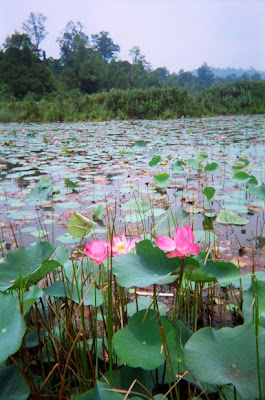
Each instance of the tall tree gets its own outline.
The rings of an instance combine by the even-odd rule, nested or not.
[[[23,30],[27,33],[35,47],[36,47],[36,51],[39,52],[39,46],[41,42],[46,36],[47,34],[46,29],[44,24],[47,19],[47,17],[40,13],[30,13],[30,14],[27,20],[23,22],[22,27]]]
[[[19,50],[23,48],[28,47],[33,50],[33,46],[31,41],[28,35],[24,33],[22,33],[22,34],[16,31],[15,32],[15,33],[10,36],[7,36],[4,44],[3,45],[4,49],[10,48],[10,47],[19,49]]]
[[[132,57],[132,61],[134,65],[141,65],[145,70],[150,71],[151,69],[151,65],[148,61],[147,63],[145,56],[141,54],[141,52],[139,46],[135,46],[129,51],[129,55]]]
[[[63,65],[72,68],[74,67],[75,59],[75,54],[81,46],[86,47],[88,44],[88,37],[83,31],[83,27],[80,22],[74,23],[73,21],[69,21],[64,30],[61,32],[61,36],[57,40],[59,43],[60,48],[61,58]]]
[[[30,92],[35,93],[38,98],[40,98],[44,94],[53,90],[56,84],[52,73],[42,60],[37,57],[35,49],[32,45],[30,40],[27,35],[21,35],[15,32],[15,34],[7,38],[5,44],[5,50],[2,54],[0,62],[0,74],[1,78],[0,83],[0,91],[5,86],[5,91],[8,90],[11,95],[17,98],[22,98]]]
[[[93,48],[99,52],[103,59],[108,63],[111,59],[116,58],[117,54],[120,50],[120,49],[119,45],[115,44],[114,44],[113,40],[109,37],[109,32],[102,31],[98,34],[92,35]]]
[[[205,87],[209,87],[213,84],[214,80],[214,75],[207,63],[203,63],[201,67],[197,69],[198,76],[201,86]]]

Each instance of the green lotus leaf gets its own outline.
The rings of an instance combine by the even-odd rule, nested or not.
[[[214,197],[215,192],[215,188],[208,186],[210,187],[205,187],[203,191],[203,193],[207,198],[208,202],[209,201]]]
[[[30,389],[28,385],[16,366],[15,365],[11,365],[7,367],[0,367],[0,400],[27,400],[30,394]]]
[[[168,173],[161,173],[163,174],[158,174],[154,175],[154,180],[157,187],[162,188],[166,187],[169,183],[170,181],[170,177]]]
[[[219,169],[219,164],[215,162],[214,162],[207,164],[205,167],[204,171],[207,173],[211,173]]]
[[[0,363],[2,363],[11,355],[17,352],[21,346],[23,337],[25,333],[26,329],[26,325],[23,317],[20,311],[18,297],[11,294],[4,294],[0,292],[0,305],[1,303],[0,312]]]
[[[70,179],[69,178],[65,178],[64,181],[65,186],[69,188],[74,188],[72,189],[77,188],[79,187],[79,185]]]
[[[135,368],[140,367],[144,369],[151,370],[156,368],[165,362],[165,353],[163,347],[163,342],[161,334],[161,330],[159,324],[156,311],[148,309],[150,310],[143,310],[133,315],[127,326],[114,334],[112,343],[115,351],[119,359],[131,367]],[[167,344],[173,351],[174,345],[174,333],[172,325],[163,317],[160,318]]]
[[[265,200],[265,185],[262,181],[260,185],[249,185],[249,192],[255,197],[259,199]]]
[[[250,176],[249,174],[244,171],[242,171],[235,173],[232,177],[232,179],[239,183],[245,183],[249,181],[251,177]]]
[[[229,225],[229,224],[240,225],[244,225],[248,224],[249,220],[241,217],[233,212],[228,210],[221,210],[217,216],[216,221],[222,224]]]
[[[149,165],[150,167],[154,167],[155,166],[161,161],[161,157],[159,156],[155,156],[150,160]]]
[[[27,198],[27,200],[47,200],[51,197],[53,189],[52,184],[52,180],[49,176],[48,178],[41,178],[39,182],[37,184],[31,191]]]
[[[233,384],[241,396],[245,399],[255,399],[259,397],[256,348],[256,339],[253,327],[250,323],[245,324],[234,328],[224,328],[217,330],[207,327],[199,330],[191,336],[185,347],[184,352],[185,363],[189,371],[195,379],[211,384],[220,385]],[[261,352],[261,381],[265,383],[264,367],[264,354]],[[264,332],[260,339],[260,345],[264,347]]]
[[[113,258],[113,272],[119,285],[127,288],[132,286],[145,287],[158,282],[166,278],[174,271],[179,270],[182,262],[179,258],[168,258],[164,252],[158,248],[153,246],[149,240],[144,240],[136,244],[136,254],[131,253],[124,255],[120,255]]]
[[[3,291],[7,289],[22,288],[28,288],[29,286],[38,282],[49,273],[61,265],[56,261],[48,259],[54,254],[55,247],[47,242],[42,242],[28,248],[19,248],[8,254],[6,260],[0,264],[0,290]]]
[[[74,217],[68,222],[68,232],[72,237],[77,238],[81,238],[89,235],[94,226],[94,223],[88,218],[75,211],[74,213]]]

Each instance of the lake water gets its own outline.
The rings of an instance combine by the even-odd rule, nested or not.
[[[56,244],[74,245],[79,242],[67,235],[67,222],[72,218],[73,210],[90,217],[98,204],[102,203],[107,210],[101,222],[95,226],[95,236],[105,237],[107,223],[115,217],[115,232],[125,232],[132,235],[153,229],[154,220],[165,219],[169,208],[175,211],[181,206],[189,213],[196,236],[204,249],[204,213],[217,215],[221,209],[229,210],[249,220],[249,224],[238,226],[221,224],[212,218],[216,240],[214,245],[218,247],[222,258],[236,258],[241,247],[246,246],[240,260],[249,268],[254,251],[258,266],[262,267],[265,241],[264,222],[264,199],[251,196],[246,187],[246,182],[233,179],[234,174],[239,171],[236,166],[243,164],[245,172],[260,182],[264,181],[264,148],[265,142],[264,125],[265,115],[252,116],[239,116],[157,121],[124,121],[33,124],[20,123],[0,124],[0,221],[2,242],[11,244],[11,251],[14,247],[14,233],[18,244],[30,245],[47,233],[51,241],[54,234]],[[44,202],[28,201],[27,197],[40,178],[49,176],[61,193]],[[168,173],[170,178],[164,188],[158,189],[154,182],[154,175]],[[215,187],[216,192],[210,206],[202,192],[205,186]],[[204,172],[205,165],[218,163],[218,169],[208,173]],[[67,178],[79,185],[74,191],[64,185]],[[156,155],[161,157],[160,162],[152,167],[148,164]]]

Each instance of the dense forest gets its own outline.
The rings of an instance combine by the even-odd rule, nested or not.
[[[130,50],[131,62],[117,59],[120,49],[119,45],[114,43],[108,32],[102,31],[89,37],[83,30],[82,23],[69,21],[57,41],[60,48],[60,59],[46,57],[46,52],[39,47],[46,34],[45,23],[46,17],[41,14],[31,13],[22,26],[22,33],[16,32],[7,38],[0,51],[0,86],[1,120],[41,120],[45,121],[56,120],[97,119],[122,118],[165,118],[186,115],[190,116],[249,112],[254,113],[264,112],[264,82],[261,75],[254,70],[249,74],[244,71],[240,77],[234,72],[222,77],[214,74],[213,70],[205,63],[195,71],[187,71],[181,70],[177,73],[171,73],[164,67],[153,69],[137,45]]]

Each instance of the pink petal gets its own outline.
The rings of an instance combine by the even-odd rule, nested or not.
[[[143,240],[141,237],[136,237],[138,238],[135,238],[131,240],[129,240],[129,244],[127,248],[127,252],[128,252],[133,249],[135,248],[136,243],[137,243]]]
[[[185,226],[187,227],[176,228],[174,236],[175,247],[181,252],[184,252],[193,244],[194,240],[194,235],[189,225]]]
[[[160,236],[162,237],[158,237],[156,240],[157,247],[164,251],[172,251],[176,248],[174,240],[168,237]]]
[[[174,250],[174,251],[167,254],[167,257],[170,258],[178,257],[183,258],[186,256],[180,253],[176,250]]]
[[[192,255],[197,255],[199,253],[200,249],[198,245],[197,244],[193,244],[189,249],[189,254]]]
[[[102,240],[97,240],[99,241],[88,242],[85,249],[85,253],[90,259],[90,260],[96,264],[99,264],[106,260],[108,256],[108,244]]]

